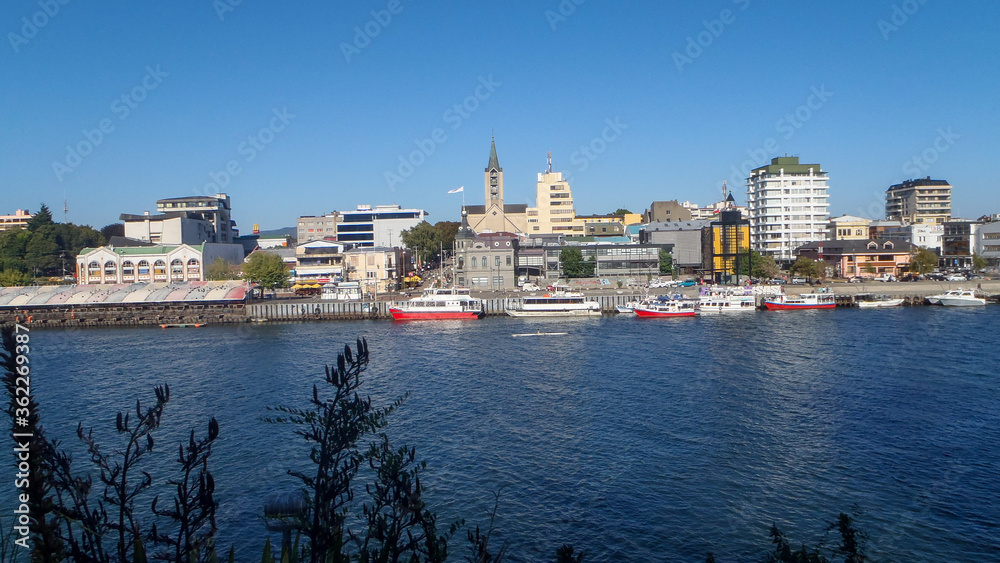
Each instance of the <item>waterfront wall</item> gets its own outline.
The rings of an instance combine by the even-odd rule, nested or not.
[[[242,302],[198,302],[194,303],[164,303],[24,306],[0,308],[0,323],[11,323],[18,321],[33,328],[61,328],[115,326],[146,326],[168,324],[204,324],[241,323],[247,320],[246,305]]]
[[[247,304],[243,302],[150,303],[135,304],[57,305],[10,307],[0,307],[0,323],[11,323],[19,319],[22,324],[30,321],[31,328],[55,328],[121,326],[155,326],[167,324],[218,324],[271,321],[314,321],[380,319],[390,319],[389,309],[406,301],[350,302],[272,300]],[[483,300],[487,316],[504,316],[506,310],[520,304],[521,297],[501,297]],[[600,303],[603,311],[610,314],[615,312],[615,307],[625,305],[640,296],[627,294],[587,296]],[[896,291],[869,291],[868,293],[904,298],[904,305],[925,305],[925,295],[942,292],[937,289],[918,293],[903,293]],[[843,294],[837,293],[836,300],[838,306],[847,307],[855,306],[856,298],[854,293]],[[691,288],[682,292],[692,298],[698,293]],[[989,300],[996,302],[999,296],[994,294]],[[762,298],[758,296],[758,305],[762,305]]]

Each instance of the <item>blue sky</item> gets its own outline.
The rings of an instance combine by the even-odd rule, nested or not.
[[[467,204],[481,203],[491,132],[495,134],[508,203],[534,203],[535,179],[551,150],[554,168],[570,175],[578,214],[607,213],[621,206],[639,212],[655,200],[718,201],[723,180],[744,200],[743,171],[787,153],[829,171],[831,214],[881,215],[885,187],[908,178],[930,176],[952,182],[954,215],[972,217],[1000,211],[1000,192],[992,181],[991,163],[999,152],[997,94],[1000,84],[1000,2],[945,3],[940,0],[809,2],[722,0],[699,2],[514,1],[501,3],[395,0],[344,2],[260,2],[248,0],[106,3],[39,0],[2,3],[0,57],[5,84],[0,89],[0,214],[47,203],[62,220],[62,200],[69,199],[69,221],[101,227],[123,214],[154,210],[156,199],[226,191],[242,232],[291,226],[297,216],[390,203],[427,209],[430,221],[458,220],[462,197],[445,193],[464,184]]]

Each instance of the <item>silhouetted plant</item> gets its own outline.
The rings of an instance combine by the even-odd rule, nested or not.
[[[172,519],[175,535],[159,533],[154,523],[149,538],[168,547],[153,558],[168,561],[208,561],[213,550],[212,541],[217,528],[215,519],[218,502],[214,497],[215,483],[207,465],[213,443],[220,433],[216,418],[209,420],[207,437],[196,441],[194,429],[190,433],[188,446],[180,445],[177,462],[181,465],[181,478],[167,481],[176,488],[172,509],[157,509],[158,496],[154,498],[151,509],[154,514]]]
[[[556,550],[557,551],[555,563],[582,563],[586,554],[582,552],[576,554],[574,552],[574,548],[570,545],[565,544]]]
[[[470,563],[502,563],[506,554],[509,545],[506,540],[503,542],[495,555],[490,553],[490,543],[494,531],[496,530],[495,523],[499,507],[499,499],[502,488],[494,492],[495,502],[493,509],[487,512],[489,519],[489,525],[485,533],[482,533],[480,528],[477,524],[475,530],[468,530],[467,535],[470,546],[471,555],[466,557],[466,561]]]

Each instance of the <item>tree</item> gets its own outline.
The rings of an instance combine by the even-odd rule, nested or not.
[[[661,249],[659,252],[659,274],[673,274],[673,270],[672,257],[671,253],[665,250]]]
[[[32,280],[31,276],[18,270],[10,269],[0,271],[0,287],[8,287],[25,286],[30,285]]]
[[[25,229],[29,232],[34,232],[39,228],[44,226],[53,224],[53,220],[52,215],[48,207],[43,203],[42,203],[38,212],[36,213],[27,221]]]
[[[589,260],[585,261],[583,259],[582,253],[578,248],[564,248],[560,253],[560,261],[564,274],[570,278],[593,277],[596,263],[593,257]]]
[[[460,223],[452,221],[442,221],[434,224],[434,228],[438,231],[439,237],[439,241],[445,250],[451,249],[453,247],[455,238],[460,227]]]
[[[257,251],[251,254],[250,258],[243,266],[243,279],[249,282],[258,284],[261,288],[274,290],[274,289],[287,286],[289,275],[280,256],[276,254],[262,251]]]
[[[235,265],[227,261],[221,257],[216,257],[214,261],[207,267],[205,276],[207,280],[217,281],[237,279],[239,277]]]
[[[99,232],[106,239],[104,240],[109,240],[112,236],[116,236],[125,237],[125,228],[123,223],[113,223],[105,226],[101,228]]]
[[[972,265],[973,271],[979,272],[987,267],[987,262],[985,258],[978,254],[974,253],[972,256]]]
[[[631,214],[632,212],[626,208],[618,208],[611,214],[614,215],[622,215]]]
[[[816,262],[810,258],[801,255],[791,267],[789,271],[794,275],[804,276],[811,279],[811,278],[820,277],[818,272],[819,268]]]
[[[932,271],[938,264],[938,257],[936,253],[924,247],[918,247],[911,255],[910,266],[910,270],[922,274]]]
[[[17,229],[13,230],[0,232],[0,270],[12,270],[26,272],[27,268],[24,258],[25,257],[27,244],[31,238],[31,233],[24,229]]]
[[[422,262],[428,262],[438,253],[441,243],[440,232],[429,223],[424,221],[410,229],[400,232],[400,238],[404,246],[412,250],[417,258]]]
[[[759,279],[773,279],[779,275],[780,269],[772,256],[768,255],[762,255],[755,251],[751,251],[751,277]]]

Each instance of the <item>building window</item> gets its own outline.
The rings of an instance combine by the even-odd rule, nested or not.
[[[482,266],[483,268],[487,268],[488,266],[488,257],[484,255],[483,257],[482,255]]]
[[[166,263],[162,260],[155,260],[153,267],[153,272],[155,277],[166,277]]]
[[[187,261],[187,267],[189,279],[191,277],[200,276],[200,261],[194,258],[192,258]]]
[[[471,259],[471,268],[473,268],[473,269],[477,268],[477,257],[473,256]]]
[[[149,262],[146,260],[140,260],[138,264],[138,273],[140,276],[144,276],[148,277],[150,271],[149,266]]]
[[[124,261],[122,265],[122,273],[123,277],[132,277],[134,274],[134,264],[130,261]]]
[[[501,263],[501,259],[499,255],[497,256],[495,256],[495,265],[498,269],[500,267]]]
[[[507,255],[506,260],[506,264],[507,266],[511,266],[512,264],[512,257],[511,255]]]
[[[112,261],[107,261],[104,265],[104,274],[106,278],[116,278],[117,272],[116,264]]]

